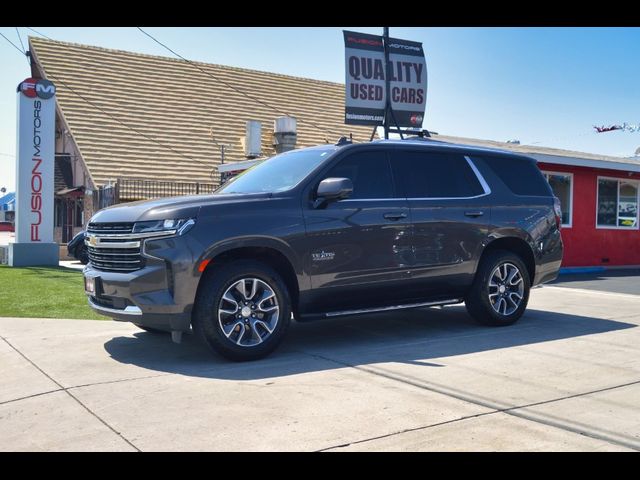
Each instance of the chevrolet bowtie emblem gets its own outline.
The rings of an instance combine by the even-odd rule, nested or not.
[[[97,246],[98,241],[96,236],[92,235],[90,236],[89,237],[89,245],[93,247]]]

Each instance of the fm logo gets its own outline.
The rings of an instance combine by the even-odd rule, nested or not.
[[[410,122],[415,125],[420,124],[421,124],[423,120],[423,116],[419,114],[412,114],[410,118]]]
[[[20,83],[18,90],[22,92],[26,96],[30,98],[38,97],[45,100],[54,96],[56,91],[55,85],[50,81],[43,79],[29,78]]]

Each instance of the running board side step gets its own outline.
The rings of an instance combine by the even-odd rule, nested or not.
[[[400,309],[408,309],[424,307],[439,306],[449,305],[462,303],[464,299],[451,299],[447,300],[443,300],[431,302],[425,302],[382,307],[363,309],[339,311],[335,312],[329,312],[324,314],[325,317],[332,317],[353,315],[358,314],[375,313]]]

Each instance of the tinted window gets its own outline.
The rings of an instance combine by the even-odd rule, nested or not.
[[[432,152],[404,151],[394,152],[393,166],[408,198],[447,198],[470,197],[483,194],[484,191],[473,171],[463,156]]]
[[[356,199],[393,198],[393,187],[389,164],[385,152],[375,151],[370,152],[362,152],[353,154],[343,159],[326,174],[323,178],[336,177],[342,177],[351,179],[354,187],[353,193],[349,198]]]
[[[534,162],[515,157],[499,157],[483,156],[483,158],[493,171],[512,192],[517,195],[550,196],[551,192],[549,185]]]
[[[271,192],[277,192],[291,189],[300,182],[325,160],[337,147],[326,147],[322,146],[289,151],[267,159],[247,170],[224,185],[214,193],[219,194]]]

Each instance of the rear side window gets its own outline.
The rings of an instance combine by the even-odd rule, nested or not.
[[[386,153],[382,151],[364,151],[366,152],[355,153],[339,161],[324,177],[341,177],[348,178],[352,181],[354,189],[350,199],[381,199],[393,197],[393,184],[389,164]]]
[[[483,156],[484,161],[490,166],[493,171],[512,192],[517,195],[530,196],[551,196],[550,188],[544,177],[534,162],[514,157],[503,157]]]
[[[408,198],[458,198],[471,197],[483,194],[484,191],[476,176],[466,160],[462,155],[434,152],[404,151],[395,151],[392,164],[396,176],[403,187]]]

